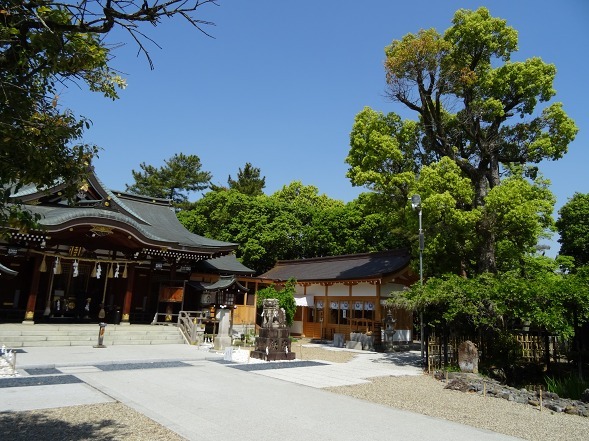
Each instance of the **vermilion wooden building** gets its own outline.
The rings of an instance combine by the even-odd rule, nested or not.
[[[238,244],[213,240],[191,233],[180,224],[169,201],[108,190],[93,172],[81,186],[74,201],[68,201],[62,193],[63,185],[57,185],[40,191],[32,186],[22,188],[11,198],[21,201],[31,213],[41,215],[39,231],[11,231],[9,237],[0,243],[0,321],[47,321],[76,322],[99,319],[141,323],[165,320],[175,316],[182,307],[185,281],[194,279],[212,283],[224,274],[236,275],[246,285],[253,271],[240,264],[233,254]],[[247,317],[253,316],[253,297],[256,293],[252,290],[240,300]]]
[[[269,271],[259,276],[260,280],[278,285],[293,277],[297,281],[296,290],[297,311],[291,332],[309,337],[332,339],[337,332],[348,336],[352,331],[367,332],[379,332],[384,318],[388,312],[385,303],[393,291],[399,291],[414,283],[418,279],[410,267],[410,256],[406,251],[395,250],[380,252],[305,259],[301,260],[280,261]],[[413,312],[402,309],[392,309],[396,332],[393,338],[397,341],[412,342]]]

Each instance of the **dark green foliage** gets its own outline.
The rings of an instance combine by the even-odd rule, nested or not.
[[[575,193],[572,198],[563,205],[559,211],[559,218],[556,223],[560,235],[559,242],[561,245],[560,254],[575,258],[575,265],[580,266],[589,264],[589,194]]]
[[[201,171],[201,162],[199,157],[195,155],[185,155],[181,153],[175,155],[169,159],[164,161],[165,165],[158,168],[143,163],[139,164],[142,171],[131,170],[135,183],[126,187],[128,191],[141,195],[171,199],[178,206],[189,201],[186,192],[203,190],[208,187],[211,176],[209,172]]]
[[[396,232],[389,217],[384,214],[372,211],[373,207],[369,204],[357,201],[346,204],[318,194],[317,188],[294,182],[272,195],[251,197],[235,190],[211,191],[193,205],[193,209],[178,213],[179,220],[192,232],[216,239],[239,243],[238,256],[244,264],[260,273],[272,268],[277,260],[306,258],[332,255],[347,254],[398,248],[406,244],[402,235]]]
[[[275,285],[270,286],[262,289],[257,292],[257,303],[258,307],[262,307],[264,299],[277,299],[279,303],[279,307],[284,309],[286,321],[288,326],[292,325],[296,309],[296,304],[294,299],[296,280],[294,279],[289,279],[284,285],[283,289],[277,289]]]
[[[10,196],[24,184],[41,188],[62,182],[67,186],[62,190],[66,196],[73,197],[86,175],[92,158],[98,153],[98,147],[82,143],[83,132],[90,126],[90,121],[60,106],[58,91],[71,84],[86,86],[89,91],[98,92],[111,99],[117,99],[117,89],[125,87],[125,81],[110,65],[113,57],[103,37],[116,28],[124,30],[138,46],[151,65],[151,60],[142,42],[146,38],[138,25],[143,22],[148,22],[155,26],[164,18],[180,17],[199,29],[206,23],[193,17],[196,9],[213,0],[173,0],[162,3],[119,0],[110,0],[106,3],[83,0],[60,2],[52,0],[2,0],[0,7],[0,91],[2,98],[0,109],[0,190],[0,225],[15,228],[30,228],[35,226],[35,219],[18,204],[10,206]]]
[[[545,381],[547,389],[550,392],[556,393],[559,397],[568,399],[579,400],[584,391],[589,388],[589,380],[585,380],[576,375],[571,374],[560,378],[549,376],[545,377]]]
[[[260,177],[260,169],[252,166],[249,162],[245,164],[244,169],[239,168],[237,176],[237,180],[232,179],[231,174],[228,178],[228,184],[230,189],[233,189],[250,196],[258,196],[263,194],[263,190],[265,187],[265,177]]]

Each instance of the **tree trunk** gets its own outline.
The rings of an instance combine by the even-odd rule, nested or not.
[[[494,223],[494,214],[483,209],[481,219],[477,226],[477,233],[481,240],[480,245],[477,265],[479,272],[496,272],[495,247],[495,235],[493,231]],[[476,177],[475,183],[475,199],[474,204],[475,208],[480,207],[484,207],[485,203],[485,199],[488,193],[490,185],[486,173],[479,170]]]

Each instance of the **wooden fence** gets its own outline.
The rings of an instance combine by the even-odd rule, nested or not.
[[[519,348],[519,355],[524,362],[534,363],[559,362],[566,361],[567,343],[561,341],[555,336],[548,335],[536,332],[536,333],[519,332],[513,334],[515,340]],[[427,363],[428,369],[439,369],[445,366],[458,366],[458,347],[463,341],[470,340],[476,345],[479,351],[479,358],[484,361],[485,355],[485,351],[489,342],[482,337],[455,336],[451,335],[447,337],[446,344],[447,350],[444,352],[444,342],[442,337],[435,334],[431,334],[428,339],[427,350]],[[547,350],[549,358],[545,355]]]

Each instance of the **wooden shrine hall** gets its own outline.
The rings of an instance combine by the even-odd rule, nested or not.
[[[79,190],[74,201],[68,201],[63,194],[63,184],[40,190],[33,186],[24,186],[12,195],[12,200],[21,202],[28,211],[40,217],[38,230],[25,232],[14,230],[0,242],[0,322],[50,322],[77,323],[100,320],[128,323],[151,323],[159,313],[170,311],[160,311],[162,293],[169,292],[170,287],[183,286],[195,271],[202,272],[203,262],[214,261],[225,255],[230,263],[227,273],[245,275],[253,272],[239,263],[233,254],[238,244],[213,240],[191,233],[178,221],[170,201],[108,190],[92,171]],[[212,274],[211,280],[220,275]]]

